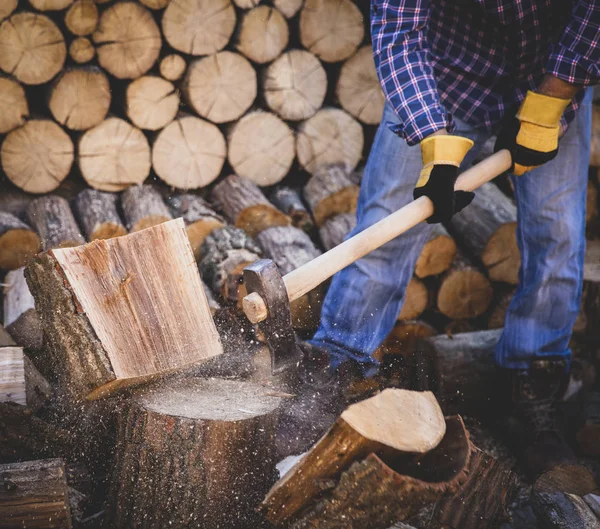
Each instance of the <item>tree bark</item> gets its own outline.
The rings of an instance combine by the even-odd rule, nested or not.
[[[181,56],[177,54],[169,54],[162,59],[159,66],[159,70],[162,77],[167,80],[173,82],[177,81],[182,78],[187,67],[185,59]]]
[[[19,83],[8,77],[0,76],[0,134],[5,134],[25,124],[26,121],[29,116],[29,108],[24,89]]]
[[[287,46],[289,38],[289,31],[287,22],[283,15],[276,9],[269,6],[263,5],[254,8],[244,14],[239,29],[237,49],[250,60],[258,64],[266,64],[277,58]]]
[[[301,194],[298,190],[282,186],[276,188],[270,195],[271,202],[281,211],[290,217],[292,221],[292,225],[306,232],[310,232],[314,227],[314,223],[311,215],[302,201]]]
[[[117,201],[117,195],[103,192],[92,189],[86,189],[77,195],[75,202],[75,207],[80,221],[88,241],[92,241],[98,239],[107,239],[125,235],[127,231],[117,211],[116,205]]]
[[[452,238],[441,224],[435,224],[432,229],[429,237],[422,250],[415,267],[415,275],[419,278],[423,278],[440,274],[448,270],[452,265],[456,256],[457,250],[456,244]]]
[[[96,51],[90,40],[88,38],[80,37],[72,41],[69,47],[69,55],[76,64],[84,64],[90,62],[94,58]]]
[[[32,200],[27,209],[27,214],[29,222],[36,230],[40,236],[44,250],[77,246],[86,242],[79,229],[67,200],[61,197],[53,195],[49,195]]]
[[[127,115],[134,125],[141,129],[156,131],[165,127],[174,120],[179,109],[179,94],[172,83],[160,77],[147,75],[139,78],[128,85],[126,92],[126,111]]]
[[[14,270],[25,265],[41,248],[41,242],[39,237],[32,229],[32,228],[20,220],[14,215],[0,211],[0,269]]]
[[[99,17],[99,12],[94,0],[76,0],[70,7],[65,16],[65,24],[68,30],[73,34],[79,37],[86,36],[92,34],[98,25]]]
[[[351,230],[355,228],[356,224],[356,217],[355,213],[342,213],[327,219],[319,229],[319,233],[324,249],[329,250],[342,242]]]

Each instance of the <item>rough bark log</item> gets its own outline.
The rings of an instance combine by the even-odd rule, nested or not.
[[[310,118],[321,108],[327,91],[327,76],[325,70],[318,59],[312,54],[304,50],[290,50],[276,59],[266,70],[263,82],[263,94],[266,102],[270,109],[286,120],[296,121]]]
[[[70,172],[74,158],[74,148],[71,139],[61,127],[52,120],[29,120],[22,126],[10,132],[3,141],[0,154],[3,169],[7,177],[18,187],[29,193],[44,193],[52,191],[57,188]]]
[[[278,183],[288,174],[296,153],[293,133],[286,123],[272,113],[261,111],[256,111],[247,114],[234,125],[229,136],[229,142],[228,159],[232,167],[238,175],[252,180],[260,186],[268,186]]]
[[[516,208],[512,201],[505,195],[492,183],[486,183],[478,189],[475,198],[469,207],[465,209],[451,219],[449,226],[449,230],[459,245],[465,248],[469,256],[479,259],[486,266],[491,280],[517,284],[520,264],[520,256],[516,241]]]
[[[88,38],[80,37],[72,41],[69,47],[69,55],[74,62],[78,64],[84,64],[91,61],[94,57],[96,53],[96,51],[90,40]]]
[[[236,49],[252,61],[259,64],[269,63],[278,57],[287,46],[289,38],[289,31],[287,22],[283,15],[276,9],[269,6],[264,5],[253,8],[243,16],[240,26]]]
[[[105,191],[121,191],[129,186],[142,183],[149,174],[151,165],[150,147],[146,138],[141,131],[120,118],[110,117],[97,126],[85,132],[79,142],[79,167],[84,178],[91,187]]]
[[[225,51],[192,62],[188,69],[183,87],[183,93],[188,104],[201,116],[215,123],[221,123],[230,122],[238,119],[245,114],[255,100],[257,93],[257,78],[256,73],[249,61],[239,54],[229,51]]]
[[[275,189],[270,195],[270,199],[275,206],[281,211],[290,217],[292,221],[292,225],[306,232],[310,232],[314,227],[314,223],[311,215],[308,211],[302,200],[300,191],[287,187],[282,186]]]
[[[430,299],[430,295],[427,286],[423,282],[418,279],[413,277],[410,281],[405,292],[404,303],[398,316],[398,320],[401,321],[413,320],[419,318],[429,305]]]
[[[241,9],[246,9],[244,10],[250,9],[255,7],[259,4],[261,0],[233,0],[234,4]]]
[[[0,211],[0,268],[11,270],[24,266],[41,248],[41,241],[37,234],[26,224],[14,215]]]
[[[220,130],[213,124],[196,117],[188,116],[182,116],[163,129],[158,135],[152,149],[152,163],[155,171],[160,178],[171,186],[181,189],[194,189],[206,186],[211,183],[219,176],[226,157],[226,142]]]
[[[29,222],[36,230],[41,238],[43,249],[45,250],[75,246],[86,243],[79,229],[67,200],[61,197],[53,195],[49,195],[32,200],[27,209],[27,214]]]
[[[163,78],[169,81],[175,82],[182,78],[185,72],[187,65],[185,59],[181,56],[177,54],[169,54],[162,59],[159,66],[160,73]]]
[[[18,0],[5,0],[0,6],[0,21],[10,16],[15,9],[17,8],[18,4]]]
[[[285,17],[289,19],[295,16],[298,12],[302,6],[304,0],[273,0],[273,4]]]
[[[65,393],[75,398],[97,398],[127,385],[136,384],[161,375],[199,363],[222,352],[221,344],[211,316],[182,220],[175,220],[135,234],[108,240],[98,240],[84,246],[41,254],[27,269],[27,279],[36,301],[46,337],[53,355],[59,383]]]
[[[126,111],[127,115],[134,125],[141,129],[155,131],[163,128],[173,121],[179,109],[179,94],[172,83],[160,77],[147,75],[137,79],[128,86],[126,92]]]
[[[355,228],[356,224],[356,217],[355,213],[343,213],[334,216],[327,219],[319,229],[319,233],[324,249],[328,250],[336,246],[342,242],[351,230]]]
[[[586,494],[583,498],[586,503],[590,508],[596,517],[600,519],[600,496],[596,494]]]
[[[80,37],[92,34],[98,25],[99,17],[99,12],[94,0],[76,0],[70,7],[65,16],[65,25],[70,32]]]
[[[339,164],[344,167],[347,172],[354,170],[362,156],[364,140],[362,127],[355,119],[341,109],[331,108],[323,108],[312,117],[299,126],[297,140],[297,154],[300,165],[310,173],[315,173],[320,167]]]
[[[440,274],[448,270],[452,265],[456,256],[457,250],[456,244],[452,238],[441,224],[435,224],[428,239],[423,248],[415,266],[415,275],[419,278],[423,278]]]
[[[151,388],[135,397],[128,415],[121,425],[118,444],[119,450],[109,502],[108,519],[110,526],[118,529],[162,527],[177,529],[210,529],[218,527],[237,528],[256,527],[260,524],[254,509],[275,479],[274,438],[278,407],[282,399],[260,386],[251,383],[216,379],[183,379],[166,386]]]
[[[578,429],[576,433],[576,438],[579,449],[584,455],[595,457],[600,455],[600,393],[596,392],[588,392],[583,398],[582,424]]]
[[[0,134],[5,134],[20,126],[24,125],[29,115],[29,108],[24,89],[19,83],[7,77],[0,76]]]
[[[592,135],[591,142],[590,165],[596,167],[600,167],[600,105],[593,105],[592,122]]]
[[[244,230],[252,237],[257,235],[266,229],[278,226],[287,226],[291,225],[291,219],[269,202],[256,184],[251,180],[234,175],[230,175],[214,187],[212,195],[213,200],[235,226]]]
[[[150,185],[139,185],[128,188],[121,196],[121,204],[124,217],[129,231],[134,232],[139,231],[169,221],[172,217],[161,195],[155,188]]]
[[[33,527],[43,529],[71,529],[72,526],[64,461],[57,459],[49,459],[0,465],[0,529],[12,529]]]
[[[86,189],[77,195],[75,202],[75,207],[80,221],[88,241],[92,241],[98,239],[107,239],[124,235],[128,233],[117,211],[117,195],[103,192],[92,189]]]

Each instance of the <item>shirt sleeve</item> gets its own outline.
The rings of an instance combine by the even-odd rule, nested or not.
[[[569,83],[586,86],[596,84],[600,81],[600,0],[577,0],[572,12],[572,16],[564,31],[560,40],[552,49],[547,66],[547,72]]]
[[[401,122],[389,127],[406,140],[409,145],[414,145],[433,132],[445,128],[452,132],[454,125],[450,116],[441,104],[432,66],[429,60],[429,50],[424,31],[429,14],[429,0],[371,0],[371,28],[375,66],[385,95]]]

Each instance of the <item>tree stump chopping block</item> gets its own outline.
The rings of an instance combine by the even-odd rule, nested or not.
[[[130,232],[136,232],[168,221],[173,218],[162,197],[157,190],[150,185],[139,185],[128,188],[121,196],[121,203],[123,212],[128,228]]]
[[[117,461],[114,472],[108,511],[110,527],[117,529],[168,527],[175,529],[242,529],[259,526],[259,521],[254,509],[275,479],[274,438],[278,408],[282,399],[262,387],[251,383],[227,380],[189,378],[174,381],[170,384],[146,389],[135,396],[128,414],[120,428]]]
[[[0,211],[0,268],[11,270],[24,266],[41,248],[41,241],[38,235],[33,231],[31,227],[12,214]]]
[[[117,195],[103,192],[92,189],[86,189],[77,195],[75,202],[75,206],[77,210],[78,216],[84,229],[88,241],[92,241],[98,239],[108,239],[114,237],[125,235],[127,231],[116,209]]]
[[[35,227],[41,238],[44,250],[56,248],[63,248],[75,246],[85,243],[85,240],[79,229],[67,200],[61,197],[49,195],[41,197],[32,201],[27,208],[27,214],[29,221],[33,227]]]

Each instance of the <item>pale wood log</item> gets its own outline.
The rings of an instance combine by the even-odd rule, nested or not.
[[[180,189],[195,189],[209,185],[218,177],[224,164],[227,149],[225,140],[220,130],[213,124],[193,116],[181,116],[165,127],[158,135],[152,147],[152,164],[157,175],[165,182],[171,186]]]
[[[68,7],[72,4],[74,0],[29,0],[29,3],[36,9],[40,11],[59,11],[64,9]]]
[[[295,156],[294,134],[285,122],[273,114],[262,111],[255,111],[245,115],[234,125],[229,136],[228,160],[237,174],[250,179],[260,186],[268,186],[278,183],[288,174]]]
[[[0,528],[5,529],[30,528],[49,529],[71,529],[72,527],[65,468],[63,461],[58,458],[0,465],[0,515]]]
[[[128,233],[117,211],[117,195],[103,192],[92,189],[85,189],[76,196],[75,203],[76,211],[88,241],[92,241],[98,239],[107,239],[124,235]]]
[[[32,200],[27,209],[27,214],[29,222],[36,230],[41,238],[43,249],[47,250],[55,248],[62,248],[75,246],[86,243],[82,235],[66,199],[58,196],[49,195]]]
[[[171,0],[140,0],[140,4],[141,3],[145,6],[151,9],[157,10],[165,8],[169,4]]]
[[[594,167],[600,167],[600,105],[592,105],[592,135],[591,142],[590,165]]]
[[[432,229],[428,239],[423,248],[415,266],[415,275],[419,278],[423,278],[440,274],[448,270],[452,265],[456,256],[457,250],[456,244],[452,238],[441,224],[435,224]]]
[[[212,318],[182,220],[178,219],[134,234],[107,240],[98,240],[80,247],[52,251],[39,256],[27,269],[27,276],[53,357],[59,385],[65,393],[76,399],[101,397],[119,389],[197,364],[222,353],[222,346]]]
[[[99,68],[79,68],[67,71],[56,81],[51,91],[49,101],[49,108],[54,118],[65,127],[72,130],[87,130],[99,124],[106,118],[111,102],[111,91],[107,76]]]
[[[235,28],[236,20],[235,10],[230,0],[171,0],[162,17],[162,28],[165,39],[174,49],[190,55],[210,55],[222,50],[228,43]]]
[[[186,231],[197,262],[201,256],[200,249],[206,237],[214,230],[225,226],[226,221],[210,207],[208,203],[199,196],[190,194],[179,194],[181,195],[170,196],[167,200],[170,211],[174,218],[182,217],[186,226]]]
[[[99,15],[98,9],[93,0],[75,0],[65,15],[65,25],[70,32],[80,37],[86,36],[92,34],[98,25]]]
[[[287,226],[291,225],[291,219],[268,201],[258,186],[251,180],[232,174],[215,186],[212,195],[213,200],[224,213],[230,221],[253,237],[268,228],[279,226]]]
[[[5,20],[0,26],[0,69],[12,75],[22,83],[30,85],[38,85],[50,81],[63,67],[66,57],[66,47],[63,35],[54,22],[45,15],[29,12],[20,12]]]
[[[168,221],[173,218],[162,197],[158,191],[150,185],[139,185],[128,188],[121,196],[121,204],[124,217],[127,227],[130,232],[136,232]]]
[[[374,125],[379,123],[382,117],[385,99],[374,64],[372,47],[368,45],[360,48],[356,53],[343,64],[339,75],[336,90],[337,97],[342,108],[367,125]]]
[[[126,92],[126,111],[127,115],[134,125],[142,129],[155,131],[163,128],[175,119],[180,105],[178,92],[172,83],[160,77],[147,75],[139,78],[128,85]]]
[[[302,200],[300,191],[289,187],[279,186],[270,195],[270,199],[277,208],[292,219],[292,225],[307,232],[311,231],[314,227],[314,222],[311,215],[308,211]]]
[[[278,407],[283,399],[261,386],[246,382],[228,380],[191,378],[172,382],[168,385],[148,388],[135,397],[126,418],[122,421],[118,442],[119,447],[107,512],[108,524],[116,529],[161,527],[211,529],[218,527],[237,529],[260,526],[254,509],[275,479],[274,438]]]
[[[263,64],[271,62],[279,56],[287,46],[289,38],[289,31],[287,22],[283,15],[276,9],[270,6],[262,5],[252,9],[243,16],[240,26],[236,49],[256,64]]]
[[[249,61],[239,54],[229,51],[224,51],[192,62],[188,69],[183,87],[184,96],[191,107],[201,116],[215,123],[223,123],[236,120],[246,113],[256,98],[257,92],[257,78],[256,73]]]
[[[7,77],[0,76],[0,134],[5,134],[16,128],[25,124],[26,120],[29,116],[29,108],[24,89],[19,83]]]
[[[41,242],[37,234],[26,224],[14,215],[0,211],[0,268],[11,270],[24,266],[41,248]]]
[[[10,16],[15,9],[17,8],[19,0],[4,0],[0,5],[0,21]]]
[[[97,126],[85,132],[79,141],[79,167],[84,178],[91,187],[105,191],[120,191],[132,185],[141,184],[150,173],[151,162],[150,149],[147,139],[141,131],[120,118],[110,117]]]
[[[304,0],[273,0],[273,4],[285,17],[289,19],[295,16],[298,12],[302,6]]]
[[[327,219],[319,229],[319,233],[324,249],[329,250],[343,242],[347,234],[356,227],[356,217],[355,213],[342,213]]]
[[[99,64],[111,74],[120,79],[135,79],[143,75],[152,67],[159,57],[161,42],[160,32],[151,12],[139,4],[132,2],[115,3],[102,12],[97,30],[93,33],[93,38],[97,51]]]
[[[18,187],[29,193],[47,193],[57,188],[70,172],[74,158],[74,148],[72,140],[61,127],[53,121],[37,119],[28,121],[22,126],[10,132],[3,141],[0,154],[3,169],[7,177]]]
[[[69,55],[74,62],[78,64],[84,64],[91,61],[94,58],[96,51],[94,47],[89,39],[84,37],[79,37],[72,41],[69,47]]]
[[[327,75],[319,60],[310,52],[303,50],[290,50],[276,59],[266,70],[263,82],[263,92],[265,100],[270,109],[274,111],[284,119],[294,121],[307,119],[313,116],[322,106],[327,90]]]
[[[251,9],[255,7],[260,4],[261,0],[232,0],[235,5],[241,9],[245,9],[246,10]]]
[[[185,59],[181,56],[177,54],[169,54],[162,59],[159,66],[159,70],[162,77],[169,81],[177,81],[182,78],[187,67]]]
[[[305,0],[300,16],[300,39],[304,47],[326,62],[338,62],[350,57],[356,50],[364,38],[364,26],[363,17],[357,6],[350,0]]]
[[[320,167],[339,164],[343,166],[348,173],[354,170],[362,156],[364,139],[362,127],[357,121],[343,110],[332,108],[323,108],[312,117],[302,123],[299,127],[296,142],[298,160],[301,166],[310,173],[315,173]]]
[[[400,312],[398,316],[398,320],[402,321],[418,319],[427,308],[429,304],[430,296],[429,292],[425,283],[414,277],[410,281],[405,292],[404,301]]]

